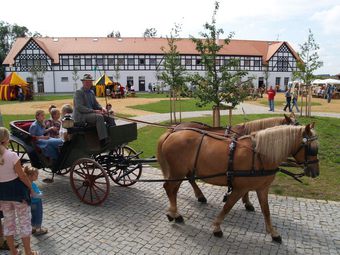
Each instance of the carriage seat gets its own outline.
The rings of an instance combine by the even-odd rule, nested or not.
[[[21,129],[27,132],[29,132],[29,129],[33,122],[34,122],[33,120],[31,121],[26,121],[20,122],[16,122],[15,125],[16,126]]]

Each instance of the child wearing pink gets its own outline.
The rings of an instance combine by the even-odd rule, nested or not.
[[[30,181],[24,172],[21,166],[20,160],[17,154],[7,149],[9,142],[9,132],[5,127],[0,127],[0,209],[3,213],[4,217],[3,226],[3,232],[12,255],[16,255],[20,252],[15,248],[14,237],[17,228],[16,223],[16,219],[18,220],[19,224],[20,235],[25,249],[25,254],[35,255],[37,252],[31,250],[30,242],[30,238],[32,230],[31,223],[30,200],[30,193],[33,194]]]

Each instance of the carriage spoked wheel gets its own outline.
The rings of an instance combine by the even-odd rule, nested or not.
[[[31,163],[30,159],[26,150],[21,144],[13,140],[10,140],[8,147],[8,149],[14,152],[18,155],[18,156],[20,160],[22,166],[23,164],[23,166]]]
[[[140,163],[134,164],[128,159],[139,158],[136,151],[132,148],[128,146],[124,145],[110,151],[109,156],[113,157],[113,162],[114,162],[108,171],[110,178],[116,183],[121,186],[130,186],[136,183],[140,177],[142,172],[142,166]]]
[[[107,197],[109,193],[109,179],[107,174],[101,165],[92,159],[87,158],[83,158],[76,161],[73,165],[70,170],[70,182],[73,190],[81,201],[87,204],[93,205],[97,205],[103,203]]]

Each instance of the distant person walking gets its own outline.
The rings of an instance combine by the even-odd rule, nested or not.
[[[327,102],[330,103],[335,89],[334,86],[334,85],[329,84],[327,87],[326,92]]]
[[[291,108],[291,89],[289,88],[287,88],[285,92],[286,102],[286,104],[283,110],[284,110],[285,112],[288,107],[290,113],[292,111]]]
[[[266,91],[268,97],[269,107],[269,111],[273,111],[274,113],[274,100],[276,93],[272,86],[271,85],[268,91],[267,89],[267,93]]]
[[[297,112],[300,112],[298,106],[298,90],[296,87],[293,92],[293,94],[292,107],[291,107],[293,111],[294,107],[295,106]]]

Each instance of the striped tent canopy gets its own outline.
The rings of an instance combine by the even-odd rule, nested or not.
[[[96,87],[96,96],[105,96],[106,91],[105,93],[106,86],[110,86],[114,84],[113,83],[109,77],[105,74],[103,74],[97,81],[96,80],[94,84]]]
[[[0,84],[2,85],[17,86],[26,86],[29,84],[19,76],[16,72],[13,72],[5,78]]]
[[[3,100],[15,100],[17,99],[19,87],[22,88],[24,94],[26,94],[26,88],[28,84],[28,83],[19,76],[16,72],[13,72],[7,76],[0,84],[0,99]]]
[[[113,83],[110,79],[106,74],[104,74],[93,84],[96,85],[106,85],[104,86],[112,85]]]

